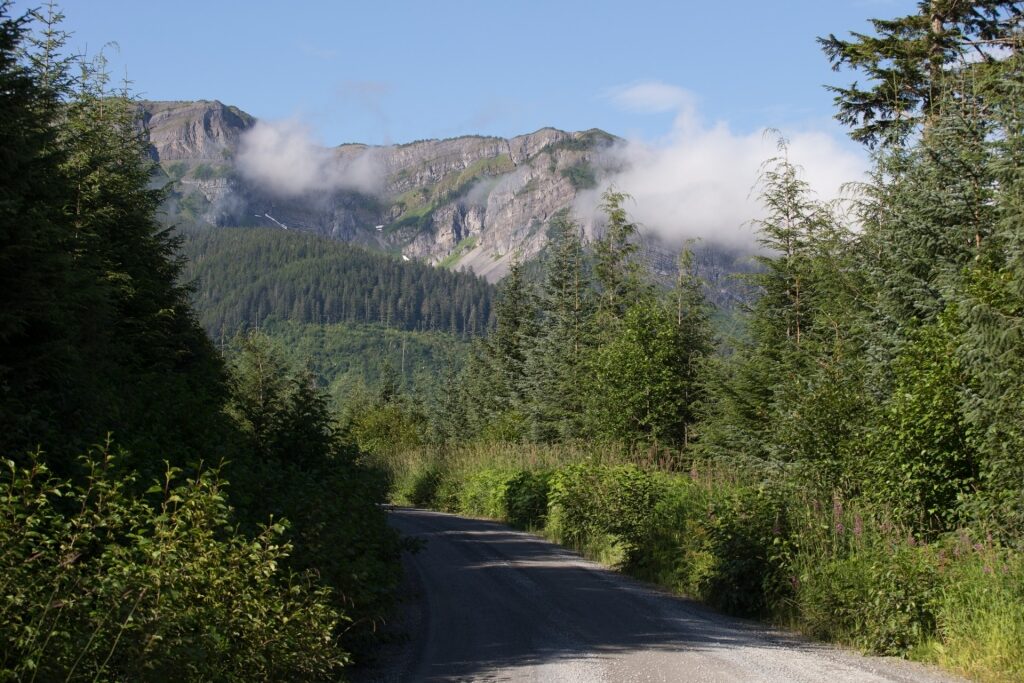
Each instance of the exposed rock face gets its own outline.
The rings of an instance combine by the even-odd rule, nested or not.
[[[256,123],[251,116],[218,101],[192,102],[143,102],[141,119],[149,134],[155,158],[174,185],[169,212],[173,220],[194,220],[220,225],[273,225],[310,231],[399,252],[406,256],[456,268],[469,268],[493,281],[503,276],[513,258],[529,258],[543,247],[549,222],[558,211],[571,208],[579,191],[593,185],[601,172],[600,151],[613,144],[615,138],[598,130],[573,134],[549,128],[510,139],[472,136],[383,147],[344,145],[332,150],[335,159],[347,162],[371,153],[382,190],[376,195],[340,190],[281,199],[272,188],[258,186],[241,174],[234,161],[242,135]]]
[[[177,160],[198,161],[222,161],[231,156],[237,147],[240,136],[255,123],[254,118],[235,107],[229,107],[217,101],[198,101],[194,102],[146,102],[141,105],[142,123],[148,129],[150,142],[154,149],[159,162],[168,162]]]

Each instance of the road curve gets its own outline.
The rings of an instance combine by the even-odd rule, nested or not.
[[[424,540],[426,546],[407,561],[412,583],[422,595],[411,637],[400,667],[381,679],[411,681],[739,681],[876,682],[887,681],[960,681],[922,665],[886,658],[865,657],[846,650],[809,642],[798,636],[714,613],[691,601],[671,596],[594,564],[561,547],[497,523],[416,509],[396,508],[389,512],[392,525],[405,535]]]

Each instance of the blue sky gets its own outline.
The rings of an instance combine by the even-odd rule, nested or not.
[[[819,35],[868,29],[868,17],[888,17],[912,11],[913,0],[735,0],[731,2],[619,0],[491,2],[445,0],[353,2],[184,0],[147,2],[120,0],[64,0],[61,4],[74,48],[94,53],[111,41],[120,47],[105,50],[118,77],[126,71],[139,95],[152,99],[217,99],[240,107],[262,119],[301,118],[321,143],[332,145],[348,141],[386,143],[476,133],[510,136],[549,125],[572,130],[599,127],[615,134],[653,141],[671,132],[675,110],[620,97],[629,86],[658,84],[690,93],[703,120],[725,123],[740,134],[769,126],[788,131],[810,128],[834,131],[831,96],[821,85],[848,82],[850,76],[833,74],[814,40]],[[15,11],[39,4],[16,0]]]

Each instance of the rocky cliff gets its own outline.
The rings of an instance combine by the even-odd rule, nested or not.
[[[141,102],[140,120],[148,134],[153,154],[172,189],[168,209],[169,220],[203,222],[218,225],[275,225],[284,229],[307,230],[396,252],[408,258],[459,269],[469,268],[493,281],[503,276],[513,258],[528,258],[543,248],[548,223],[557,212],[572,207],[578,192],[595,186],[605,169],[602,152],[616,142],[614,137],[599,130],[571,133],[548,128],[510,139],[471,136],[382,147],[351,144],[314,152],[322,155],[323,176],[359,166],[375,176],[372,190],[353,188],[351,184],[323,182],[307,192],[282,192],[265,179],[254,179],[239,156],[246,135],[258,122],[240,109],[214,101],[191,102]]]

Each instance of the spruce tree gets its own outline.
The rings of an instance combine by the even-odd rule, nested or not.
[[[530,348],[527,362],[530,420],[533,439],[539,441],[569,440],[583,437],[583,422],[582,418],[585,359],[592,345],[593,302],[580,225],[563,212],[551,222],[549,245],[550,255],[545,264],[543,289],[539,297],[541,316],[536,339]]]
[[[855,82],[849,86],[829,88],[836,93],[837,119],[851,127],[852,137],[869,145],[900,145],[915,128],[936,114],[942,102],[945,76],[950,69],[963,65],[966,59],[990,61],[1002,50],[1019,51],[1020,45],[1016,38],[1024,12],[1024,4],[1014,0],[918,0],[917,12],[902,17],[871,20],[876,35],[853,33],[848,41],[832,35],[818,40],[836,70],[850,68],[863,72],[870,82],[866,88]]]
[[[631,197],[610,187],[602,196],[600,208],[606,219],[604,234],[594,243],[594,274],[598,292],[598,309],[604,326],[622,317],[627,309],[642,298],[648,291],[643,279],[640,266],[635,257],[637,249],[636,240],[638,225],[631,221],[624,204]]]

